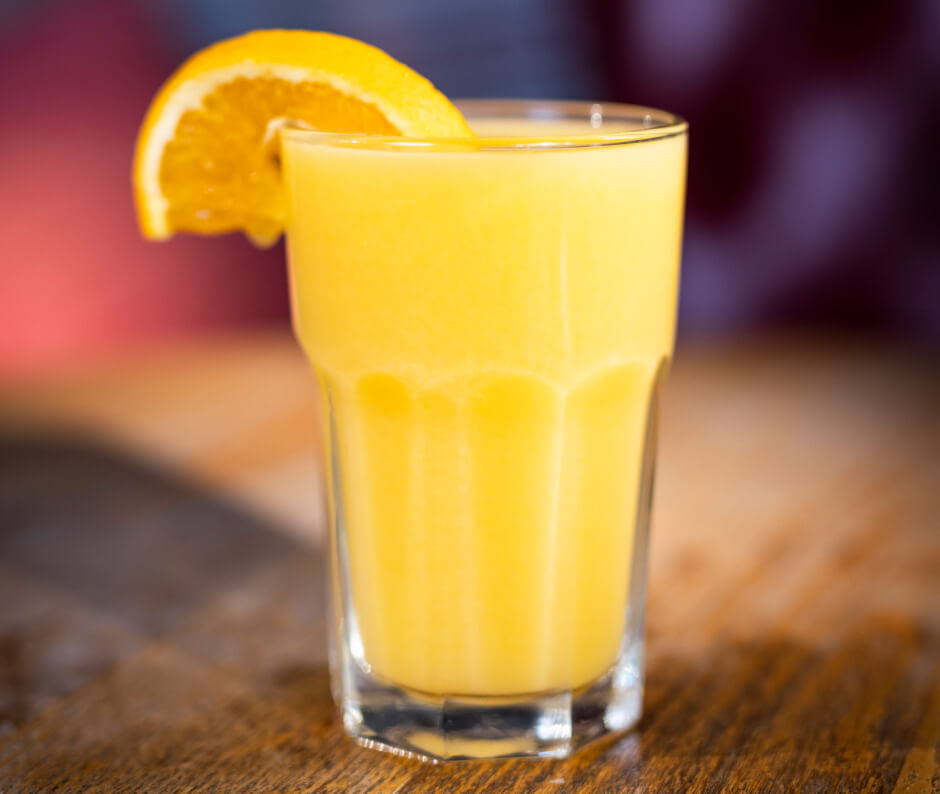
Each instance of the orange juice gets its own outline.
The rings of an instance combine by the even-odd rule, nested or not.
[[[526,140],[475,143],[393,142],[286,132],[282,152],[289,203],[288,243],[295,330],[318,375],[328,422],[333,520],[344,528],[344,556],[363,665],[381,680],[432,695],[504,696],[579,688],[602,676],[616,660],[624,631],[647,422],[657,376],[673,348],[686,155],[685,134],[647,136],[643,130],[607,124],[602,131],[621,140],[606,147],[590,122],[470,118],[478,135],[521,136]]]

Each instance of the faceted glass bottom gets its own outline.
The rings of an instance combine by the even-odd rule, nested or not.
[[[364,746],[427,761],[459,760],[514,757],[565,757],[585,743],[610,732],[627,729],[635,725],[641,716],[643,690],[642,645],[629,647],[609,673],[587,687],[514,698],[466,698],[433,696],[405,690],[382,682],[355,667],[345,671],[346,690],[341,703],[343,723],[347,732]]]

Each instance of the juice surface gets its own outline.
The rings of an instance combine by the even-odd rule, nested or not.
[[[685,168],[685,136],[563,151],[393,151],[337,146],[286,137],[283,155],[290,202],[289,255],[295,330],[318,374],[328,418],[333,512],[346,527],[344,549],[363,660],[375,675],[398,685],[438,695],[514,695],[577,687],[602,675],[617,657],[624,625],[646,425],[655,379],[673,346]],[[478,133],[542,136],[592,133],[590,124],[498,119],[470,121]]]

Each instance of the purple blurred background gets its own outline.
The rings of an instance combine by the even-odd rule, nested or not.
[[[133,138],[150,98],[173,68],[196,47],[252,28],[284,26],[329,30],[366,39],[425,74],[450,96],[540,97],[626,101],[666,108],[688,117],[692,131],[680,330],[685,336],[735,334],[778,327],[873,334],[936,347],[940,340],[940,3],[927,0],[821,0],[817,2],[714,0],[337,0],[0,0],[0,319],[0,378],[38,372],[164,338],[235,326],[286,323],[288,310],[282,250],[259,252],[237,236],[220,239],[179,238],[160,246],[141,242],[135,225],[128,182]]]

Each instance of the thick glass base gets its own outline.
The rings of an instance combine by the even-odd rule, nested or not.
[[[431,762],[450,760],[515,757],[565,757],[585,743],[606,733],[623,730],[634,726],[641,716],[643,689],[641,647],[632,647],[608,673],[587,687],[508,698],[474,698],[426,695],[385,684],[353,665],[345,677],[346,691],[339,696],[345,730],[362,745]]]

